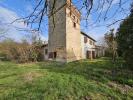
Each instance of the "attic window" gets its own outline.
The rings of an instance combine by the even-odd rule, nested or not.
[[[76,28],[76,24],[77,23],[73,22],[73,27]]]

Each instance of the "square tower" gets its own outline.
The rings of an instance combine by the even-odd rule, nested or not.
[[[49,59],[52,59],[58,61],[65,62],[69,62],[77,60],[80,60],[82,58],[81,55],[81,41],[80,24],[80,13],[72,3],[70,1],[72,0],[49,0],[49,38],[48,43]]]

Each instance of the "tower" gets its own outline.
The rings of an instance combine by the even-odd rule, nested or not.
[[[80,27],[80,13],[72,3],[70,1],[72,0],[49,0],[49,38],[48,42],[49,58],[52,59],[57,60],[55,61],[68,62],[73,61],[81,59],[81,44]]]

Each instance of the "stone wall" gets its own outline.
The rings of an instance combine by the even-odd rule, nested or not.
[[[81,44],[80,29],[80,20],[77,16],[72,13],[71,15],[69,14],[70,12],[68,8],[66,10],[66,42],[67,56],[67,60],[68,62],[71,61],[77,60],[81,59]],[[76,27],[74,27],[74,22],[76,25]]]
[[[49,46],[48,44],[49,53],[54,52],[58,53],[57,54],[56,60],[60,61],[61,60],[62,62],[63,58],[65,61],[66,56],[65,58],[66,54],[66,18],[65,5],[64,7],[56,12],[51,16],[49,18],[49,38],[48,42]],[[60,2],[56,2],[55,7],[55,9],[57,9],[61,7],[65,2],[64,1],[66,0],[57,0]],[[51,5],[52,7],[52,2]]]

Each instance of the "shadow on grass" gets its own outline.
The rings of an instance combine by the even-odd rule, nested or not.
[[[132,85],[133,83],[133,81],[130,81],[133,79],[133,75],[131,71],[123,69],[122,71],[121,67],[120,67],[122,62],[120,61],[116,64],[115,65],[110,61],[112,60],[105,58],[107,59],[103,58],[102,59],[92,60],[94,61],[85,60],[77,61],[65,64],[63,64],[56,62],[48,62],[38,63],[38,65],[39,65],[41,69],[46,69],[50,72],[62,73],[76,75],[80,75],[84,77],[89,80],[94,80],[100,82],[102,82],[115,81],[119,83],[124,84]]]

